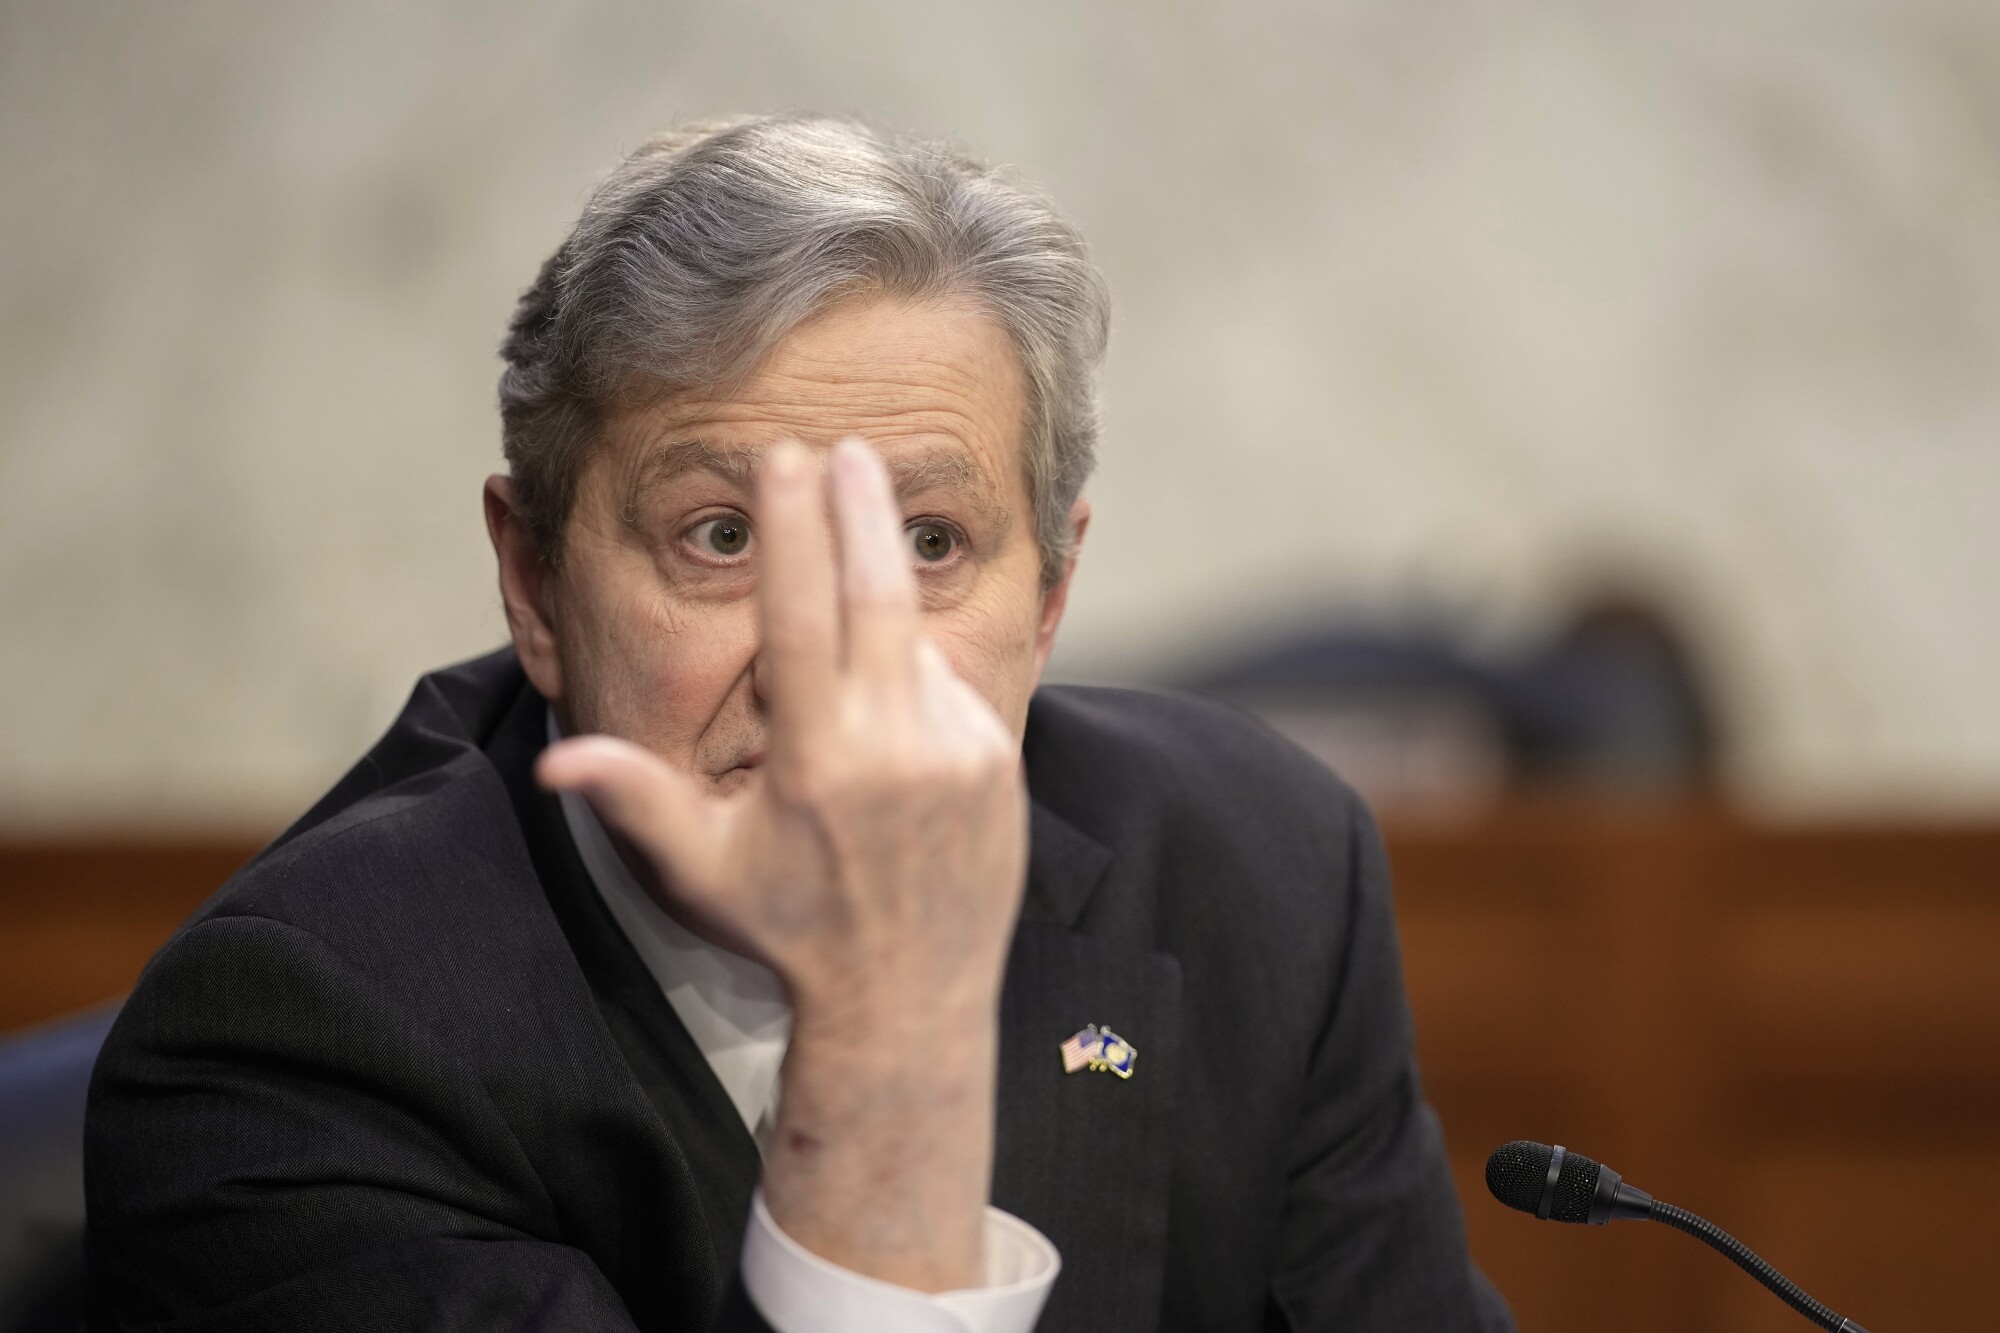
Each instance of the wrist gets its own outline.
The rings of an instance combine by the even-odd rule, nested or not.
[[[977,1087],[992,1080],[999,1046],[998,1002],[968,1001],[950,1004],[882,1003],[871,997],[845,997],[831,1003],[795,1003],[793,1025],[787,1048],[784,1077],[786,1087],[823,1081],[828,1088],[870,1086],[885,1089],[928,1089],[930,1100],[957,1086]]]
[[[787,989],[794,1015],[793,1044],[877,1046],[886,1042],[922,1042],[927,1035],[997,1032],[1001,983],[998,969],[965,968],[942,974],[935,968],[901,970],[881,966],[864,972],[787,979]]]
[[[846,1007],[797,1021],[786,1056],[775,1132],[767,1150],[763,1183],[772,1213],[782,1228],[814,1253],[858,1272],[922,1290],[939,1291],[978,1285],[982,1279],[982,1222],[989,1195],[997,1073],[998,1026],[991,1014],[956,1023],[941,1015],[892,1010],[886,1016]]]

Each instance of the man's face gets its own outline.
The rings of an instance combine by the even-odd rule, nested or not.
[[[763,761],[768,720],[759,661],[758,530],[753,474],[764,451],[789,438],[824,452],[845,436],[859,435],[879,451],[896,485],[928,632],[958,672],[1019,736],[1067,594],[1067,578],[1045,594],[1021,450],[1026,393],[1018,359],[999,325],[961,305],[871,299],[840,306],[789,336],[728,398],[688,393],[614,417],[581,476],[559,571],[548,571],[525,541],[504,477],[488,483],[488,516],[501,562],[510,626],[531,680],[554,701],[566,732],[603,732],[643,744],[683,770],[731,791]],[[1071,518],[1081,529],[1088,511],[1080,501]]]

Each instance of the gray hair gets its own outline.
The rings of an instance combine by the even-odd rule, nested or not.
[[[1042,197],[961,154],[936,144],[884,135],[853,122],[814,117],[765,117],[693,126],[655,138],[628,157],[594,192],[576,226],[520,299],[501,350],[507,364],[499,383],[503,446],[523,513],[550,563],[557,563],[581,471],[609,413],[636,393],[726,388],[808,319],[854,294],[967,298],[1006,331],[1022,365],[1027,399],[1022,451],[1045,587],[1059,577],[1074,550],[1068,514],[1094,464],[1098,424],[1095,378],[1108,335],[1109,296],[1078,232]]]

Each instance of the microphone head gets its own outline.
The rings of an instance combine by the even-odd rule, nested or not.
[[[1528,1141],[1513,1141],[1492,1152],[1486,1165],[1486,1182],[1490,1192],[1504,1205],[1539,1216],[1550,1165],[1556,1151],[1549,1145]],[[1565,1149],[1547,1216],[1552,1220],[1574,1223],[1589,1223],[1602,1169],[1593,1159]]]

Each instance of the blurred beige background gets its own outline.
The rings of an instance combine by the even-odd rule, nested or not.
[[[1731,788],[1756,810],[1801,815],[1992,812],[2000,793],[2000,5],[1956,0],[1633,3],[927,3],[109,4],[71,0],[0,7],[0,829],[17,833],[158,823],[267,832],[308,803],[391,718],[417,672],[501,641],[477,485],[498,462],[493,351],[513,298],[560,237],[595,174],[660,124],[725,110],[821,109],[958,138],[1048,187],[1090,235],[1118,300],[1096,521],[1056,670],[1076,678],[1145,678],[1154,665],[1319,609],[1456,606],[1497,640],[1528,635],[1604,579],[1644,588],[1682,620],[1720,693]]]

